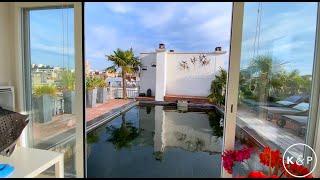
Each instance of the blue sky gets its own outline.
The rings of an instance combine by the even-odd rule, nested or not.
[[[285,62],[284,69],[289,70],[298,69],[301,74],[311,74],[312,71],[315,41],[316,23],[317,3],[262,3],[260,43],[259,53],[264,54],[268,54],[270,55],[279,62]],[[252,55],[254,42],[254,37],[256,30],[257,11],[258,3],[246,3],[245,5],[243,31],[243,36],[241,65],[244,67],[249,64],[249,59]]]
[[[167,49],[173,49],[177,51],[212,51],[217,45],[228,51],[229,47],[231,15],[232,4],[228,2],[224,3],[139,3],[91,2],[85,4],[85,57],[90,63],[93,70],[101,70],[107,68],[111,63],[105,60],[105,55],[110,53],[117,48],[127,49],[133,47],[136,54],[153,51],[160,42],[166,44]],[[263,3],[261,19],[260,54],[269,54],[282,62],[287,62],[284,67],[289,70],[298,69],[303,74],[311,74],[314,49],[314,44],[316,24],[316,3]],[[31,11],[30,18],[31,57],[33,63],[47,64],[57,66],[74,67],[73,18],[73,9],[66,10],[56,9],[54,10],[39,10]],[[245,9],[241,64],[244,68],[248,63],[253,51],[253,45],[256,26],[257,10],[257,3],[245,3]],[[228,63],[228,54],[223,60]],[[67,42],[67,23],[68,25],[68,45]]]
[[[104,3],[86,3],[85,11],[86,59],[90,62],[92,70],[100,70],[110,65],[104,58],[104,54],[109,54],[117,48],[127,49],[133,47],[136,53],[152,51],[156,48],[159,42],[165,43],[168,49],[173,49],[177,51],[210,51],[216,46],[222,46],[224,49],[229,50],[230,29],[232,3],[111,3],[106,2]],[[316,3],[263,3],[262,7],[260,45],[259,52],[262,54],[267,54],[271,55],[280,62],[287,62],[284,68],[288,70],[298,69],[303,74],[311,74],[313,57],[316,17]],[[253,51],[253,45],[256,26],[257,10],[258,3],[246,3],[245,8],[241,64],[243,68],[247,65]],[[227,65],[228,56],[224,58]]]
[[[106,68],[112,64],[104,59],[105,55],[112,53],[116,48],[128,49],[132,46],[137,56],[141,52],[153,52],[159,43],[165,43],[167,49],[173,49],[176,51],[193,51],[197,52],[202,51],[206,52],[213,51],[216,46],[221,46],[227,51],[229,47],[231,13],[232,3],[114,3],[107,2],[91,3],[85,3],[85,19],[86,59],[90,62],[92,70],[100,70]]]
[[[31,64],[44,64],[52,66],[58,66],[68,68],[74,68],[74,23],[73,9],[70,8],[66,9],[61,9],[39,10],[30,10],[30,35],[31,57]]]

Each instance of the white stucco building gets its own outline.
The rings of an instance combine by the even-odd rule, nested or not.
[[[164,44],[159,44],[159,48],[155,52],[145,53],[140,53],[140,57],[142,65],[140,76],[140,93],[146,93],[148,89],[151,89],[152,93],[156,101],[163,101],[165,95],[201,96],[205,97],[209,95],[211,82],[214,78],[219,69],[224,67],[225,62],[223,60],[223,56],[226,56],[226,52],[221,50],[218,46],[214,52],[181,52],[167,51],[164,46]]]

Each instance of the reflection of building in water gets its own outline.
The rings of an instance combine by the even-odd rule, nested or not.
[[[212,130],[209,123],[208,116],[206,113],[197,112],[179,113],[175,110],[163,110],[163,106],[155,106],[155,109],[148,114],[146,108],[140,109],[140,127],[147,131],[154,131],[154,152],[163,152],[166,147],[178,147],[190,151],[201,151],[213,153],[217,153],[221,152],[222,143],[222,139],[212,135]],[[149,120],[155,118],[154,124]]]

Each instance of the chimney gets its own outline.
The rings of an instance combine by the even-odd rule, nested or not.
[[[164,52],[166,50],[165,45],[166,44],[160,43],[159,44],[159,48],[155,50],[158,52]]]
[[[215,47],[215,51],[217,51],[221,52],[221,47]]]

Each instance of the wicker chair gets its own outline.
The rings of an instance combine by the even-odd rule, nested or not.
[[[12,111],[6,110],[0,107],[0,155],[6,156],[10,156],[14,150],[16,145],[16,143],[26,125],[28,124],[29,120],[27,120],[28,116],[29,115],[24,115]]]

